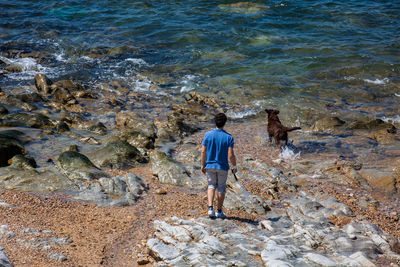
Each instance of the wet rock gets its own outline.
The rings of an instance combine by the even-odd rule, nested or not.
[[[15,131],[17,133],[14,133],[10,131],[3,131],[1,132],[0,133],[0,167],[3,167],[9,165],[8,161],[13,157],[16,155],[21,154],[26,154],[26,152],[19,137],[18,136],[23,134],[21,132]]]
[[[70,131],[70,129],[67,123],[66,123],[62,121],[58,123],[56,127],[56,131],[59,133],[61,133],[65,132]]]
[[[94,134],[99,135],[106,135],[107,133],[107,129],[105,125],[103,123],[99,122],[87,128],[87,132],[88,131]]]
[[[333,133],[338,131],[338,127],[345,125],[345,121],[344,121],[337,117],[330,117],[328,118],[323,118],[316,121],[311,127],[313,132],[326,133]]]
[[[141,163],[146,163],[147,161],[141,154],[139,150],[135,147],[124,141],[117,141],[113,142],[108,143],[96,152],[91,155],[92,160],[101,167],[113,169],[120,169],[125,170],[137,166]]]
[[[131,145],[138,148],[153,149],[154,147],[154,139],[148,136],[141,132],[133,130],[122,130],[116,132],[105,140],[107,140],[107,142],[114,142],[119,140],[128,142]]]
[[[75,98],[90,99],[97,99],[98,97],[94,94],[90,92],[86,91],[74,91],[73,94]]]
[[[14,124],[27,126],[33,128],[50,128],[54,126],[54,123],[46,116],[42,114],[38,113],[13,113],[5,115],[2,119],[6,122],[5,123],[12,125],[16,125]]]
[[[197,103],[204,106],[209,107],[213,107],[219,109],[224,105],[226,104],[224,103],[220,104],[216,99],[210,96],[196,92],[193,91],[186,95],[185,98],[188,104],[195,103]]]
[[[109,175],[99,169],[90,161],[88,157],[78,152],[70,151],[65,152],[61,153],[56,162],[57,166],[63,174],[73,181],[78,183],[84,181],[89,181],[94,179],[98,179],[102,177],[109,177]]]
[[[191,179],[188,172],[182,165],[168,157],[164,152],[154,150],[150,154],[150,162],[153,174],[160,182],[164,183],[177,185],[181,186],[185,185],[191,187],[198,185],[195,181]]]
[[[29,112],[37,109],[37,107],[23,101],[16,96],[14,95],[5,95],[7,96],[0,97],[0,101],[1,103],[9,105]]]
[[[37,167],[36,161],[31,157],[26,157],[20,154],[18,155],[16,155],[10,159],[11,165],[13,167],[17,169],[21,169],[22,170],[26,169],[27,170],[32,169]]]
[[[158,138],[167,140],[171,141],[175,141],[179,138],[183,138],[192,134],[199,130],[200,128],[190,124],[188,122],[182,114],[175,112],[167,116],[168,117],[167,121],[158,122],[157,124],[158,130],[157,134]]]
[[[24,170],[16,169],[11,166],[3,168],[0,168],[0,187],[9,190],[13,190],[33,192],[43,192],[66,191],[74,191],[78,190],[77,185],[62,175],[53,167],[49,167]]]
[[[385,130],[389,133],[394,133],[396,132],[396,128],[393,124],[382,121],[384,120],[379,119],[376,119],[367,121],[363,120],[359,120],[352,123],[351,122],[350,128],[352,129],[371,130]]]
[[[22,94],[16,95],[17,98],[26,103],[37,103],[41,102],[46,101],[40,94],[36,93],[26,93]]]
[[[126,128],[135,130],[143,133],[147,136],[151,138],[156,138],[156,129],[155,125],[153,121],[142,117],[139,115],[132,112],[126,111],[122,111],[117,114],[116,119],[116,123],[118,128],[122,129]]]
[[[77,102],[75,98],[70,92],[69,90],[61,87],[58,87],[54,89],[53,94],[55,102],[62,105],[73,105],[77,103]]]
[[[51,89],[52,81],[43,74],[36,74],[34,78],[36,88],[38,92],[39,93],[44,95],[45,96],[49,95],[51,93]]]
[[[22,72],[23,68],[22,66],[14,65],[10,65],[3,67],[3,69],[10,73]]]
[[[77,145],[71,145],[69,146],[64,148],[62,152],[71,151],[75,152],[79,152],[79,149]]]
[[[54,82],[51,86],[51,90],[55,92],[58,89],[64,89],[69,92],[82,91],[85,89],[84,86],[78,83],[71,80],[59,80],[61,81]]]
[[[3,106],[0,106],[0,115],[3,115],[8,114],[8,110]]]
[[[394,173],[390,171],[384,171],[373,168],[365,168],[359,171],[360,176],[365,179],[371,187],[380,189],[386,191],[386,192],[395,193],[397,192],[397,187],[396,185],[400,182],[400,178]]]

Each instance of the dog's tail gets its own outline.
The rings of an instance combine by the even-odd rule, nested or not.
[[[301,129],[301,127],[285,127],[285,131],[289,132],[292,131]]]

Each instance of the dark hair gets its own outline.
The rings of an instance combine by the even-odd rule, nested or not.
[[[223,113],[218,113],[217,115],[216,113],[214,120],[216,124],[217,128],[221,128],[224,127],[225,123],[226,123],[227,119],[226,115]]]

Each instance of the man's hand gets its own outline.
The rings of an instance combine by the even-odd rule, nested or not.
[[[205,174],[206,174],[206,170],[204,166],[202,166],[201,169],[202,173]]]

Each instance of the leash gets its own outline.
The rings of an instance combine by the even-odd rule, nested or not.
[[[238,181],[238,179],[236,175],[233,171],[232,169],[231,171],[236,181]]]

